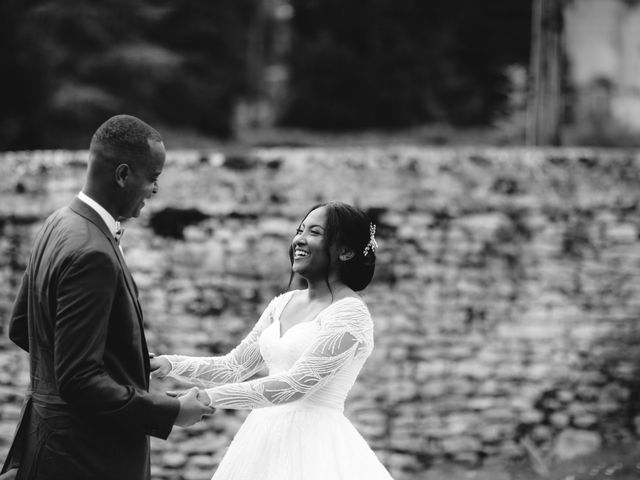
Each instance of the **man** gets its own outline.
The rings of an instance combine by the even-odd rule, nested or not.
[[[166,439],[174,424],[187,427],[214,411],[197,400],[197,389],[178,399],[148,392],[150,365],[137,289],[123,258],[118,242],[119,220],[138,217],[147,200],[158,191],[158,179],[165,163],[165,151],[161,136],[151,127],[133,116],[119,115],[108,120],[98,128],[91,141],[86,181],[81,193],[68,206],[53,213],[36,236],[33,248],[10,319],[9,336],[14,343],[30,353],[31,389],[3,472],[17,468],[16,479],[142,480],[150,477],[148,435]]]

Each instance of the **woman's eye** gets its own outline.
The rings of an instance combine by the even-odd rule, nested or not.
[[[302,233],[302,229],[298,228],[299,229],[296,229],[295,233],[297,234],[295,235],[300,235]]]

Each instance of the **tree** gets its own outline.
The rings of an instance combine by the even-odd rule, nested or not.
[[[532,25],[531,80],[528,110],[527,143],[533,145],[560,145],[562,112],[563,108],[561,100],[564,58],[562,46],[563,14],[564,0],[534,0]]]
[[[137,115],[149,121],[198,129],[208,134],[221,136],[229,134],[234,100],[243,91],[245,69],[243,61],[246,24],[251,13],[249,0],[193,0],[189,2],[105,0],[100,2],[41,0],[22,1],[8,0],[0,5],[2,23],[0,61],[4,74],[0,86],[12,94],[4,98],[0,115],[0,148],[86,148],[87,138],[108,116],[123,112]]]
[[[292,75],[289,109],[283,123],[325,129],[384,127],[398,127],[433,121],[444,121],[459,125],[486,123],[499,114],[507,99],[506,67],[512,63],[526,64],[528,58],[530,14],[530,0],[494,0],[487,2],[472,0],[354,0],[346,3],[336,0],[294,0]]]

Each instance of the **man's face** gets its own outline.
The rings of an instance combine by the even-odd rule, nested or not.
[[[163,143],[149,140],[150,150],[149,154],[143,159],[130,166],[130,170],[123,194],[124,194],[120,216],[121,220],[133,217],[138,217],[147,200],[158,192],[158,179],[164,166],[165,160],[165,149]]]

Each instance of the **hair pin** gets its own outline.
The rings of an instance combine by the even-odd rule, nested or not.
[[[370,233],[369,241],[365,248],[362,255],[366,257],[369,252],[370,251],[374,253],[378,247],[378,245],[375,238],[376,227],[377,226],[372,223],[370,223],[369,233]]]

